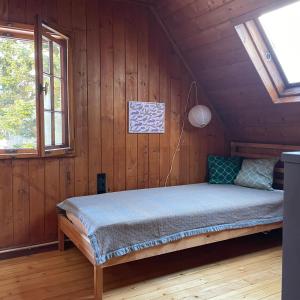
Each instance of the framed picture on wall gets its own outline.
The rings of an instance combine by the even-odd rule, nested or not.
[[[128,105],[129,105],[128,114],[129,114],[128,118],[129,126],[129,133],[165,133],[165,103],[155,102],[146,102],[130,101]]]

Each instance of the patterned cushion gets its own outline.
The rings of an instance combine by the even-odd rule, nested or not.
[[[232,157],[214,156],[210,155],[208,158],[209,178],[209,183],[214,184],[233,184],[236,177],[241,167],[241,163],[242,159],[239,157]]]
[[[237,185],[253,188],[269,190],[272,190],[273,178],[274,167],[278,160],[276,159],[244,159],[243,164],[242,162],[242,167],[237,177],[234,182]]]

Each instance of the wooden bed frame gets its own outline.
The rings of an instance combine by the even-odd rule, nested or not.
[[[270,231],[282,227],[282,222],[239,229],[227,230],[199,235],[185,238],[174,242],[145,249],[127,254],[123,256],[113,258],[100,266],[96,264],[93,250],[87,237],[77,229],[77,227],[65,216],[59,213],[58,218],[58,230],[59,250],[63,252],[64,248],[65,236],[67,236],[94,266],[94,300],[102,300],[103,294],[103,269],[110,266],[121,264],[149,257],[160,255],[185,249],[230,239],[262,232]],[[275,145],[267,144],[241,143],[231,142],[231,156],[236,155],[249,158],[257,158],[280,157],[282,152],[287,151],[300,151],[300,146]],[[283,165],[275,168],[274,180],[278,185],[283,185]]]

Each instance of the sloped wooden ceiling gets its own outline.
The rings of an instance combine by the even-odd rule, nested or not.
[[[251,18],[271,9],[295,1],[281,0],[161,0],[155,2],[155,8],[191,68],[214,106],[223,120],[233,140],[260,142],[300,144],[300,103],[284,104],[273,104],[244,48],[235,31],[234,25]]]

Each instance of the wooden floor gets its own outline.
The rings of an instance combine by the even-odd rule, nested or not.
[[[207,299],[220,300],[253,299],[280,300],[281,272],[281,253],[280,238],[273,234],[266,236],[261,234],[253,237],[248,237],[193,249],[118,266],[106,269],[104,274],[105,300],[128,299],[136,300],[165,299]],[[86,260],[74,247],[63,253],[56,251],[47,252],[24,257],[5,260],[0,261],[0,299],[12,300],[73,299],[92,299],[92,266]]]

